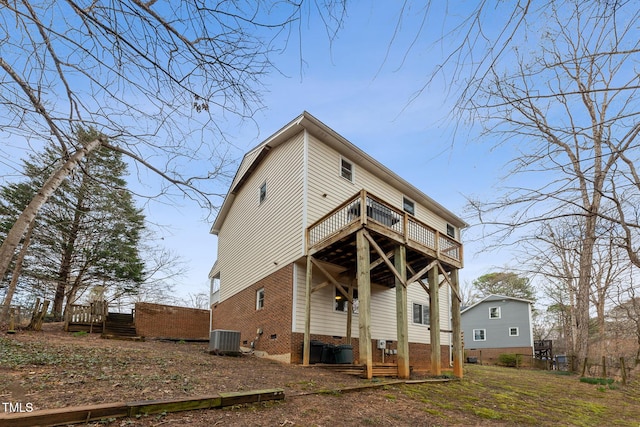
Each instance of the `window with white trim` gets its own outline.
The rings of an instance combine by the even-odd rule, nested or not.
[[[486,341],[486,329],[474,329],[473,332],[473,341]]]
[[[263,287],[256,292],[256,310],[260,310],[264,308],[264,301],[265,291]]]
[[[501,317],[501,308],[499,307],[490,307],[489,310],[489,318],[492,319],[500,319]]]
[[[341,171],[340,169],[341,176],[351,182],[354,182],[354,171],[353,164],[345,159],[343,157],[341,160]]]
[[[413,323],[415,324],[430,325],[430,310],[428,304],[417,303],[413,303]]]
[[[405,196],[403,196],[403,210],[408,213],[412,215],[415,215],[415,203],[411,200],[409,199]]]
[[[519,328],[517,327],[510,327],[509,330],[509,336],[519,336]]]
[[[334,287],[334,310],[340,312],[346,313],[348,310],[348,298],[339,291],[337,287]],[[353,302],[352,311],[355,315],[359,313],[358,308],[359,304],[358,303],[358,293],[357,289],[353,289],[353,296],[352,298]]]

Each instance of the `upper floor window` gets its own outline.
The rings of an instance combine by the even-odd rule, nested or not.
[[[492,319],[500,319],[501,317],[501,312],[500,307],[490,307],[489,312],[489,318]]]
[[[267,194],[267,186],[266,181],[260,186],[259,195],[259,202],[260,204],[264,202],[266,198]]]
[[[415,215],[415,203],[411,200],[404,196],[403,197],[403,210],[408,213],[412,215]]]
[[[429,306],[425,304],[413,303],[413,323],[415,324],[430,325],[430,313]]]
[[[354,172],[353,164],[343,158],[342,160],[341,158],[341,176],[351,182],[353,182]]]
[[[453,225],[449,224],[447,224],[447,234],[449,237],[456,238],[455,228]]]
[[[519,336],[519,328],[517,327],[510,327],[509,330],[509,336]]]

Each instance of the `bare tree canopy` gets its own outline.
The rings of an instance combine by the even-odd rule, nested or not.
[[[13,145],[28,147],[32,140],[56,145],[63,154],[41,190],[18,218],[0,247],[0,280],[4,276],[22,237],[47,199],[89,153],[104,147],[126,155],[141,171],[146,170],[162,178],[162,184],[144,196],[178,195],[196,200],[207,208],[215,208],[225,193],[215,185],[217,178],[224,178],[229,161],[222,121],[248,119],[259,108],[262,76],[273,69],[271,55],[286,48],[291,30],[311,13],[326,13],[323,22],[329,30],[339,28],[344,11],[342,1],[313,2],[229,0],[212,3],[198,0],[170,1],[59,1],[0,1],[0,129]],[[79,126],[92,127],[106,137],[78,144],[73,133]],[[207,171],[189,167],[192,159],[211,159]]]

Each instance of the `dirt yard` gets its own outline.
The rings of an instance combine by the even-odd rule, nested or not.
[[[35,410],[91,404],[203,396],[217,393],[277,388],[285,389],[285,400],[213,410],[205,410],[101,421],[92,425],[130,426],[186,425],[205,426],[335,426],[390,425],[394,426],[469,425],[614,425],[638,426],[640,422],[640,386],[636,384],[625,388],[601,390],[590,384],[582,384],[574,377],[551,376],[545,372],[523,371],[475,366],[467,368],[464,380],[441,384],[388,385],[370,390],[341,394],[337,389],[372,383],[366,380],[313,367],[291,366],[250,356],[234,357],[209,355],[206,343],[141,342],[100,339],[97,335],[76,335],[63,332],[60,324],[46,325],[44,332],[22,332],[0,336],[0,401],[30,403]],[[517,389],[515,378],[528,387],[545,387],[544,397],[530,388]],[[559,399],[573,399],[572,404],[559,405]]]

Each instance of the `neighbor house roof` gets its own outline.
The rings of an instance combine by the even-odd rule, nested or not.
[[[245,155],[213,225],[210,233],[217,234],[225,220],[236,194],[251,175],[267,156],[270,150],[287,141],[292,137],[305,130],[352,161],[400,190],[405,194],[447,220],[453,225],[460,228],[466,228],[468,224],[411,184],[399,176],[306,111],[304,112],[272,135]]]
[[[485,302],[495,301],[502,300],[511,300],[523,302],[531,304],[534,304],[534,301],[521,298],[507,296],[495,294],[491,294],[477,302],[461,310],[461,315],[473,308]]]

